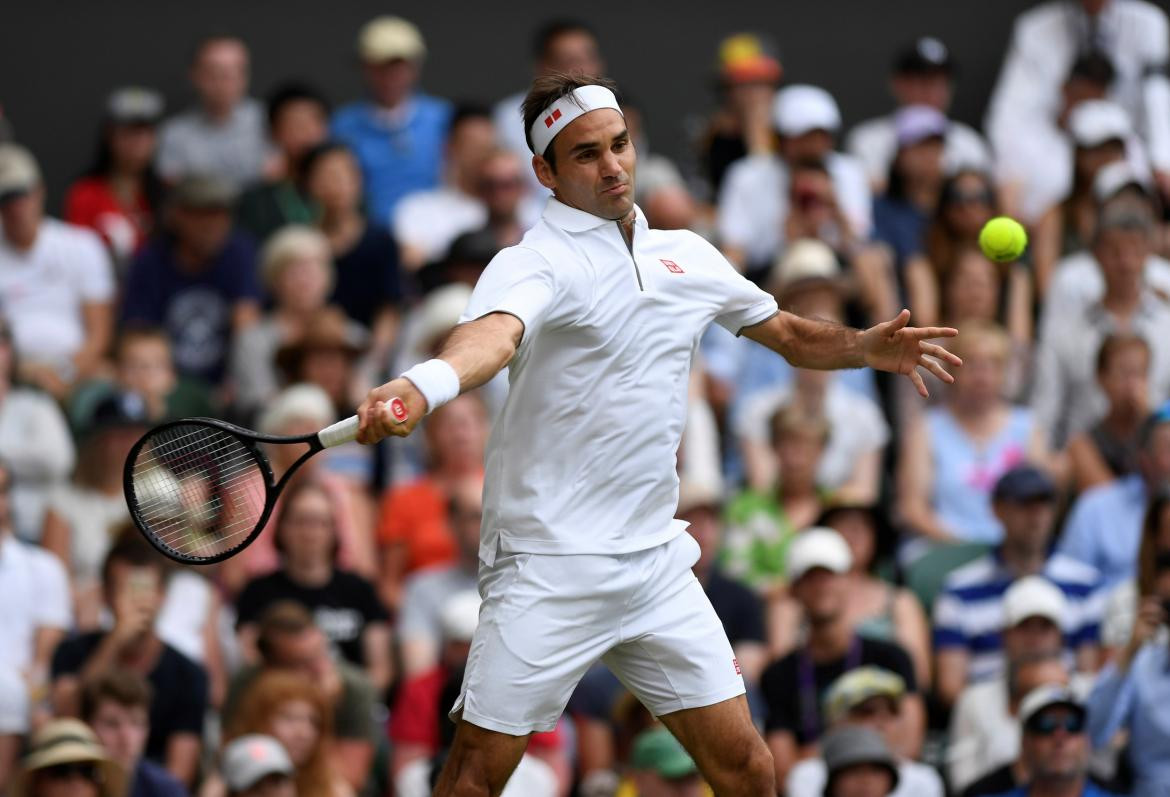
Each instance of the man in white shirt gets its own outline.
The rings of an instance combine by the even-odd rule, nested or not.
[[[44,216],[45,193],[38,165],[29,151],[15,144],[0,144],[0,310],[9,319],[23,378],[62,399],[76,381],[95,375],[111,342],[114,281],[109,254],[98,236],[86,228],[73,226]]]
[[[945,114],[949,109],[953,94],[954,62],[946,45],[935,37],[918,38],[899,54],[894,62],[890,82],[891,91],[899,108],[915,105],[927,105]],[[891,165],[897,152],[894,113],[859,123],[846,138],[846,149],[863,163],[874,194],[884,193]],[[986,143],[976,130],[958,120],[949,120],[945,140],[944,167],[948,174],[963,168],[991,171],[991,156]]]
[[[610,81],[549,75],[534,82],[524,105],[534,170],[552,194],[542,218],[518,246],[503,250],[483,272],[463,318],[438,355],[370,393],[359,409],[361,442],[408,435],[427,412],[509,367],[510,394],[496,422],[487,454],[479,582],[484,601],[462,691],[451,714],[460,718],[455,743],[435,794],[499,793],[534,731],[551,731],[585,670],[603,660],[686,747],[717,795],[775,795],[772,758],[750,719],[742,676],[719,620],[691,570],[699,547],[673,517],[679,496],[675,460],[682,432],[690,363],[701,334],[712,321],[746,335],[806,368],[876,367],[904,374],[925,394],[920,367],[953,381],[941,363],[959,361],[926,338],[955,335],[954,330],[907,328],[909,313],[864,332],[779,312],[774,299],[740,276],[705,240],[687,231],[651,231],[632,199],[636,156]]]

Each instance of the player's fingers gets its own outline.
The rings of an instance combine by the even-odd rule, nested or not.
[[[906,332],[914,338],[920,340],[935,338],[955,337],[958,333],[957,329],[940,327],[928,327],[918,328],[908,328]]]
[[[936,344],[925,342],[920,342],[920,351],[926,354],[943,360],[953,366],[959,367],[963,364],[961,358],[943,347]]]
[[[879,330],[883,336],[888,336],[893,334],[907,326],[910,318],[910,311],[904,308],[897,316],[889,321],[879,324]]]
[[[916,369],[909,371],[907,376],[913,384],[920,395],[924,398],[929,398],[929,393],[925,384],[921,376]]]
[[[954,376],[950,373],[936,360],[923,354],[919,360],[919,364],[944,382],[949,383],[954,383]]]

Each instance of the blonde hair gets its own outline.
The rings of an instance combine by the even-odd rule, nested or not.
[[[966,357],[973,349],[981,344],[989,343],[997,349],[997,354],[1002,362],[1006,364],[1011,356],[1012,348],[1011,340],[1007,332],[1000,325],[990,321],[972,321],[961,324],[958,328],[959,333],[948,348],[955,354],[961,358]]]
[[[331,288],[334,280],[334,272],[328,239],[317,229],[303,225],[287,225],[274,232],[266,241],[261,252],[260,261],[260,272],[262,280],[269,292],[273,291],[285,268],[295,260],[306,257],[317,257],[327,272],[327,282]]]

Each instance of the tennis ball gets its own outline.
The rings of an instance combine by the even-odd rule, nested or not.
[[[999,216],[988,221],[981,230],[978,239],[981,250],[991,260],[998,263],[1003,263],[1017,260],[1023,253],[1027,245],[1027,235],[1023,226],[1013,219],[1005,216]]]

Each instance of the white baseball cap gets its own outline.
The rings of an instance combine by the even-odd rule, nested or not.
[[[707,480],[683,479],[680,483],[677,514],[682,515],[700,507],[708,507],[718,510],[722,503],[719,485],[714,484]]]
[[[420,348],[429,349],[439,337],[447,333],[457,325],[470,300],[472,293],[472,288],[463,283],[452,283],[433,290],[427,294],[418,310],[417,344]]]
[[[1032,575],[1024,577],[1013,583],[1004,594],[1003,605],[1005,627],[1013,627],[1031,617],[1040,617],[1050,620],[1059,628],[1063,628],[1063,621],[1067,611],[1067,603],[1062,591],[1045,577]]]
[[[1069,116],[1068,128],[1077,146],[1084,148],[1094,148],[1112,140],[1127,140],[1133,133],[1132,123],[1127,113],[1119,104],[1106,100],[1086,100],[1075,107]]]
[[[1127,160],[1120,160],[1104,165],[1098,172],[1094,179],[1092,188],[1094,196],[1099,203],[1103,203],[1130,186],[1135,186],[1149,198],[1153,198],[1154,194],[1149,172],[1139,171]]]
[[[238,738],[229,743],[224,750],[221,769],[225,781],[231,791],[236,792],[247,790],[265,777],[275,774],[293,776],[294,768],[290,758],[280,743],[270,735],[250,734]]]
[[[768,286],[774,292],[780,295],[798,283],[809,281],[836,283],[840,280],[841,271],[837,256],[829,246],[820,240],[807,238],[797,240],[788,245],[778,258],[769,275]]]
[[[380,63],[400,59],[412,61],[418,60],[425,56],[426,50],[424,41],[417,27],[412,23],[402,18],[394,16],[382,16],[369,21],[361,30],[358,41],[358,49],[361,60],[368,63]]]
[[[444,603],[440,611],[440,623],[444,639],[453,641],[470,642],[478,625],[479,611],[481,600],[479,594],[473,590],[466,590],[452,594]]]
[[[852,554],[843,537],[833,529],[822,527],[812,527],[798,534],[788,547],[786,573],[789,582],[794,583],[810,570],[820,568],[839,574],[847,573],[852,566]]]
[[[804,84],[799,84],[786,87],[777,92],[773,104],[773,123],[780,134],[786,136],[797,136],[816,130],[823,130],[834,133],[840,129],[842,123],[839,108],[831,94],[822,88]]]
[[[1046,684],[1035,688],[1022,698],[1018,712],[1018,719],[1021,726],[1026,726],[1030,720],[1042,711],[1050,707],[1059,705],[1069,707],[1083,716],[1086,712],[1086,707],[1083,701],[1067,686],[1060,684]]]
[[[41,174],[37,163],[30,151],[20,145],[9,143],[0,143],[0,201],[26,194],[36,188],[41,182]]]

